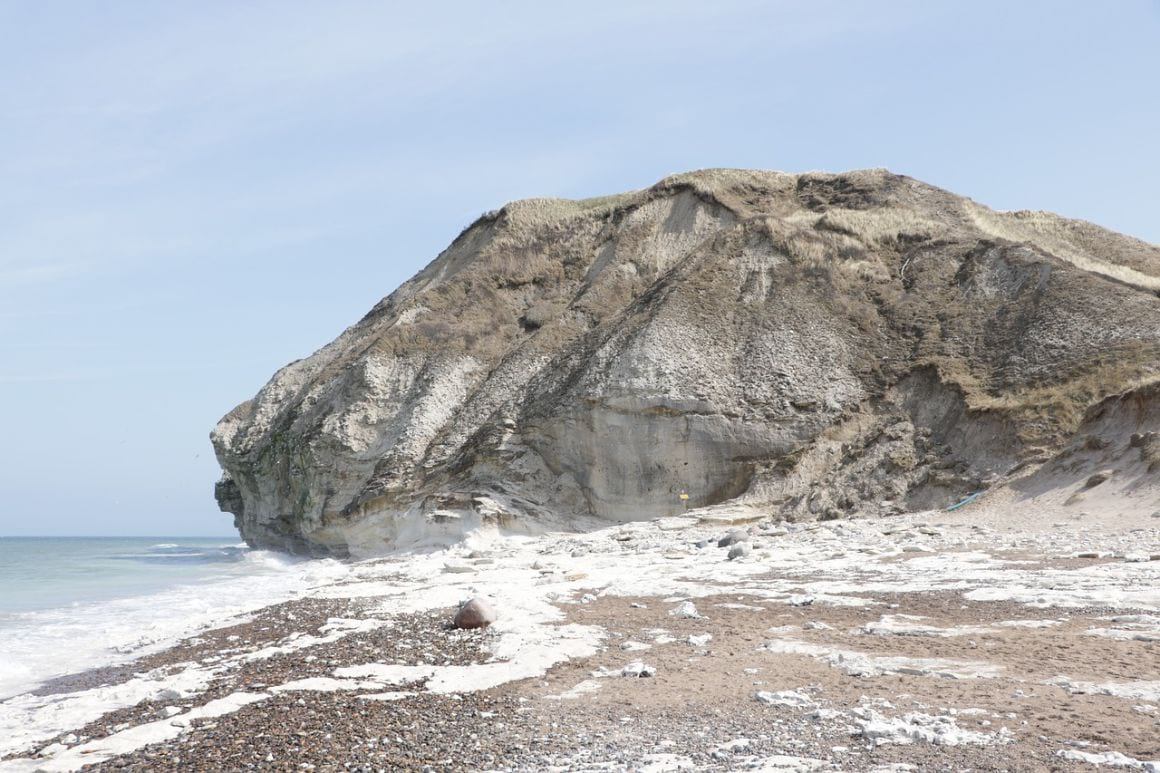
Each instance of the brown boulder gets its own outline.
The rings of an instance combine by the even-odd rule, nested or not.
[[[453,623],[456,628],[463,629],[470,629],[485,628],[491,625],[496,619],[496,613],[494,609],[486,600],[476,597],[463,604],[455,616]]]

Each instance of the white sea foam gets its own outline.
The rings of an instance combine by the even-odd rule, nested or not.
[[[112,687],[43,697],[25,693],[48,680],[94,668],[117,665],[161,649],[188,635],[229,621],[261,607],[293,597],[322,582],[333,581],[349,572],[349,566],[330,560],[291,563],[280,560],[267,562],[264,569],[208,582],[182,586],[147,595],[11,616],[0,631],[0,755],[23,747],[31,740],[82,725],[109,710],[130,705],[176,683],[183,691],[196,691],[210,677],[210,669],[193,668],[162,681],[145,676]]]

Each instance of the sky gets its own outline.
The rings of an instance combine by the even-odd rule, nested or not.
[[[512,199],[533,196],[587,197],[646,187],[671,173],[704,167],[747,167],[796,171],[886,167],[1003,209],[1047,209],[1160,243],[1160,2],[836,1],[392,3],[388,2],[54,2],[6,0],[0,12],[0,535],[230,535],[232,517],[218,512],[211,491],[219,473],[207,435],[221,415],[256,392],[277,368],[324,345],[434,257],[475,217]]]

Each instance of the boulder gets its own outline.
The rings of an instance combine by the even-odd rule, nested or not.
[[[731,531],[727,534],[718,540],[717,547],[728,547],[740,543],[749,541],[750,537],[747,531],[739,529]]]
[[[454,617],[453,626],[459,629],[473,629],[486,628],[496,621],[496,612],[489,602],[481,598],[475,597],[463,604]]]

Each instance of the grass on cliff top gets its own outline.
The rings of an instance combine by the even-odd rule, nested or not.
[[[1046,212],[997,212],[968,201],[963,205],[974,225],[989,236],[1010,241],[1030,243],[1086,271],[1097,273],[1140,288],[1155,291],[1160,290],[1160,249],[1141,241],[1108,231],[1092,224],[1068,219]]]

